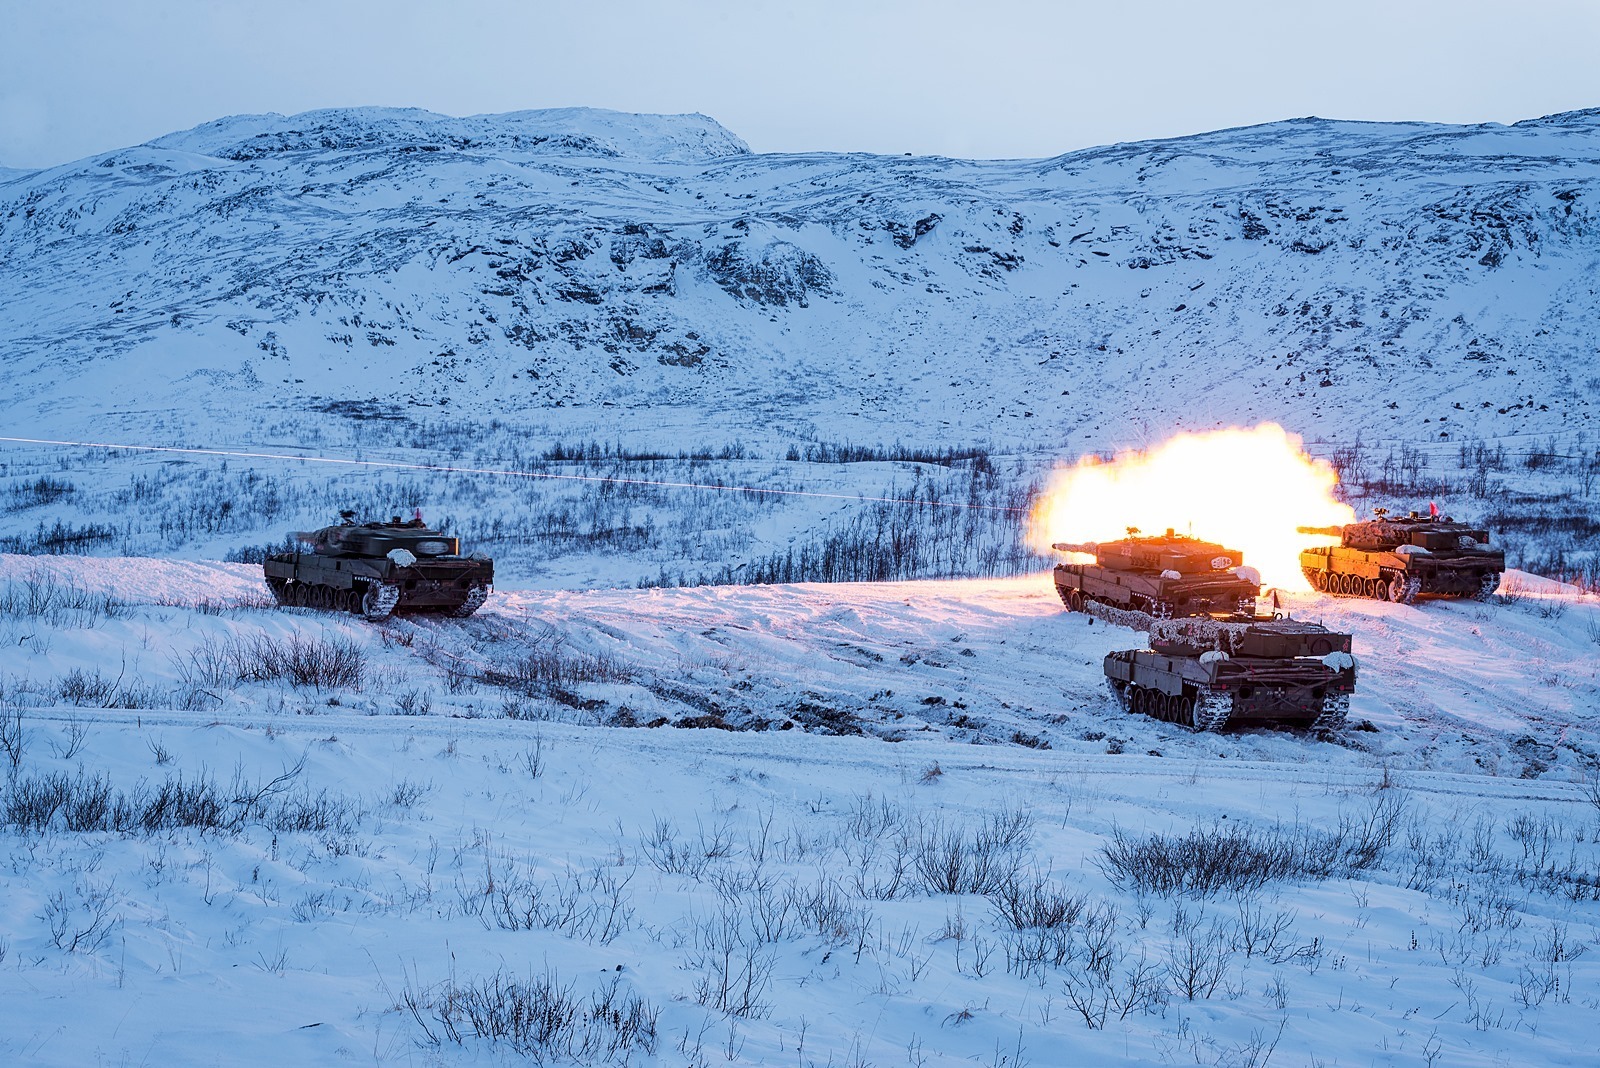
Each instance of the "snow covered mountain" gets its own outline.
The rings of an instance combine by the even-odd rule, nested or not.
[[[849,440],[980,441],[1078,449],[1133,443],[1171,429],[1274,419],[1312,438],[1548,435],[1600,428],[1600,326],[1593,297],[1600,264],[1600,109],[1505,125],[1358,124],[1311,119],[1077,152],[1047,160],[991,162],[842,154],[758,155],[706,116],[638,116],[576,108],[457,119],[414,110],[353,109],[228,119],[62,167],[0,176],[0,382],[16,429],[150,430],[156,412],[181,436],[210,420],[244,430],[266,409],[465,416],[590,428],[647,442],[672,408],[706,440],[816,437],[818,424]]]

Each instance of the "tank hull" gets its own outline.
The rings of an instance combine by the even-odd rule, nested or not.
[[[1075,610],[1082,610],[1086,602],[1096,602],[1118,608],[1148,613],[1159,618],[1196,615],[1231,615],[1242,612],[1253,615],[1260,586],[1228,574],[1168,578],[1142,571],[1117,570],[1094,564],[1057,564],[1053,570],[1054,585],[1064,604]]]
[[[1321,659],[1302,657],[1204,660],[1200,655],[1172,655],[1151,650],[1114,651],[1104,658],[1103,671],[1112,690],[1124,710],[1145,714],[1198,731],[1214,731],[1229,727],[1289,727],[1311,729],[1335,729],[1343,724],[1355,683],[1355,667],[1332,668]]]
[[[1418,595],[1483,598],[1495,591],[1505,567],[1504,554],[1498,550],[1468,550],[1450,553],[1408,553],[1350,548],[1341,545],[1306,549],[1300,555],[1301,568],[1314,589],[1337,596],[1358,596],[1409,603]]]

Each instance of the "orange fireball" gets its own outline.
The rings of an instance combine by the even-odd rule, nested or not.
[[[1299,437],[1272,423],[1252,428],[1181,434],[1147,451],[1128,451],[1107,462],[1091,455],[1058,472],[1032,515],[1032,540],[1036,549],[1046,552],[1055,541],[1103,541],[1124,537],[1130,525],[1149,535],[1169,529],[1243,551],[1246,564],[1258,569],[1265,584],[1291,590],[1308,589],[1297,556],[1304,548],[1331,540],[1297,533],[1297,525],[1340,525],[1354,520],[1354,510],[1333,496],[1338,474],[1327,462],[1306,455]]]

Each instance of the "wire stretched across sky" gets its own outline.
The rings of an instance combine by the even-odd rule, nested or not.
[[[488,475],[505,477],[644,486],[661,488],[719,492],[755,493],[781,496],[949,508],[1021,514],[1028,512],[1027,508],[966,502],[903,498],[711,483],[684,482],[597,475],[585,475],[393,461],[291,454],[259,451],[94,442],[0,436],[0,442],[138,452],[171,453],[246,459],[266,459],[439,473]]]

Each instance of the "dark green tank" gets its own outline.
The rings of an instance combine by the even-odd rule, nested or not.
[[[1374,598],[1409,604],[1420,594],[1487,599],[1498,587],[1505,567],[1504,552],[1489,546],[1489,531],[1435,515],[1423,515],[1413,510],[1408,516],[1392,516],[1382,509],[1374,509],[1374,519],[1338,526],[1297,528],[1301,533],[1340,537],[1340,544],[1303,550],[1300,556],[1302,570],[1314,589],[1335,595]]]
[[[426,526],[419,515],[408,522],[395,515],[389,522],[354,523],[354,513],[345,512],[341,524],[294,535],[305,549],[268,555],[263,564],[266,585],[279,604],[355,613],[371,620],[382,620],[395,611],[436,612],[464,619],[484,605],[493,585],[493,561],[483,555],[460,556],[458,540]]]

